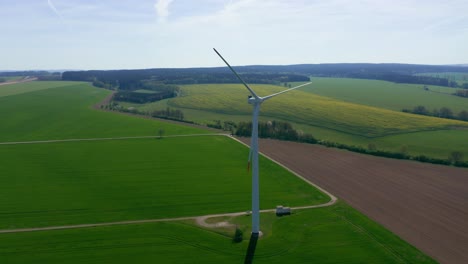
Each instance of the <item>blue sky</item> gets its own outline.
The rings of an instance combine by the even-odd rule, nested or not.
[[[234,65],[359,62],[382,63],[388,62],[430,64],[449,64],[468,63],[468,0],[427,1],[403,0],[386,1],[370,0],[332,0],[326,1],[304,0],[75,0],[0,0],[0,30],[2,37],[0,44],[0,70],[55,69],[122,69],[176,67],[203,67],[223,65],[212,50],[214,46]]]

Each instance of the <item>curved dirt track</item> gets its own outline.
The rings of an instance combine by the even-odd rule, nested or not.
[[[145,223],[166,222],[188,220],[195,220],[198,225],[211,228],[232,225],[226,222],[214,223],[206,223],[206,220],[210,218],[228,216],[232,217],[244,215],[248,215],[250,212],[237,212],[233,213],[227,213],[213,214],[201,216],[192,216],[182,217],[166,218],[152,219],[134,220],[122,221],[110,222],[94,223],[58,226],[34,227],[30,228],[8,229],[0,230],[0,234],[9,233],[20,233],[29,232],[48,231],[55,230],[72,229],[85,228],[120,225],[141,224]],[[318,208],[330,206],[337,202],[337,198],[330,194],[330,201],[326,203],[314,205],[291,207],[292,210],[298,210]],[[269,212],[275,212],[277,209],[264,209],[259,211],[262,213]]]
[[[468,169],[428,164],[410,161],[390,159],[361,154],[315,145],[264,139],[260,139],[260,151],[279,162],[342,199],[358,210],[387,228],[441,263],[468,263]],[[247,143],[250,139],[241,139]]]

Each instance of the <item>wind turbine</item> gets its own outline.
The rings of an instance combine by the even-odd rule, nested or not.
[[[230,65],[214,47],[213,49],[217,54],[224,62],[234,74],[249,91],[251,94],[248,99],[248,103],[253,105],[252,127],[251,144],[249,156],[249,163],[252,158],[252,235],[259,236],[260,232],[260,227],[259,229],[260,221],[259,196],[259,175],[258,152],[258,118],[260,109],[260,105],[265,101],[273,97],[310,84],[311,82],[306,83],[292,88],[287,89],[283,91],[262,97],[258,96],[251,88],[237,73]]]

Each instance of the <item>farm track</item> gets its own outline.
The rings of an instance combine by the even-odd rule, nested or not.
[[[0,145],[10,145],[31,144],[43,144],[52,143],[69,142],[92,141],[98,141],[117,140],[140,139],[148,139],[155,138],[153,139],[165,138],[184,137],[207,136],[225,136],[228,134],[214,133],[209,133],[205,134],[195,134],[173,135],[169,135],[160,137],[158,136],[146,136],[124,137],[115,137],[99,138],[65,139],[49,140],[27,141],[5,142],[0,142]]]
[[[323,147],[323,146],[273,140],[260,139],[260,151],[311,181],[325,188],[361,212],[382,225],[438,261],[442,263],[468,263],[468,194],[468,169],[401,160],[389,159]],[[248,143],[249,139],[243,138],[243,142]]]
[[[175,218],[146,219],[142,220],[133,220],[125,221],[109,222],[99,223],[83,224],[71,225],[59,226],[55,226],[32,228],[8,229],[0,230],[0,234],[9,233],[18,233],[29,232],[46,231],[59,230],[70,229],[87,228],[107,226],[139,224],[161,222],[167,222],[189,220],[195,220],[200,226],[212,228],[215,227],[219,227],[220,225],[216,223],[212,224],[205,223],[207,219],[217,217],[231,216],[232,217],[236,216],[249,215],[249,212],[237,212],[233,213],[229,213],[215,214],[200,216],[179,217]],[[324,207],[332,205],[336,202],[336,198],[332,197],[332,199],[328,202],[323,204],[306,206],[291,207],[292,210],[300,210],[317,208]],[[275,209],[265,209],[259,211],[262,213],[275,212]]]

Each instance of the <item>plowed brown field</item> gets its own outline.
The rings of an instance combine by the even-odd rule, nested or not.
[[[260,141],[260,151],[340,198],[375,221],[381,224],[408,242],[415,246],[441,263],[468,263],[468,169],[429,164],[410,161],[383,158],[315,145],[264,139]],[[247,143],[250,139],[240,139]]]

